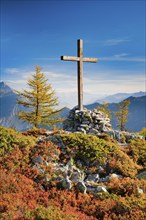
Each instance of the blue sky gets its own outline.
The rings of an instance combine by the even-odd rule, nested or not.
[[[133,92],[145,90],[145,65],[146,59],[145,48],[145,12],[146,2],[142,0],[133,0],[95,1],[73,0],[75,1],[51,0],[10,0],[1,0],[1,80],[4,81],[13,88],[18,89],[25,88],[27,79],[34,73],[36,65],[40,65],[43,71],[55,90],[61,103],[66,103],[72,106],[77,104],[77,92],[76,63],[61,61],[59,56],[64,55],[76,56],[77,51],[76,44],[77,39],[83,39],[84,45],[84,56],[99,58],[99,62],[95,64],[89,63],[84,63],[84,103],[98,99],[103,95],[107,94],[112,94],[120,92]]]

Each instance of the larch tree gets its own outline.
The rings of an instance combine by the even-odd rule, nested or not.
[[[22,92],[16,91],[19,96],[16,103],[24,107],[25,107],[26,111],[21,111],[18,113],[18,117],[22,120],[27,122],[31,124],[36,128],[37,128],[41,125],[47,125],[52,126],[61,121],[59,117],[59,113],[62,109],[57,110],[56,108],[58,105],[58,100],[55,94],[55,92],[52,88],[51,84],[47,84],[47,80],[44,75],[41,71],[41,68],[38,66],[36,66],[36,71],[34,75],[32,75],[32,78],[27,81],[28,86],[28,90],[25,90],[25,88]]]
[[[128,122],[128,118],[129,106],[130,102],[129,100],[125,100],[121,102],[120,102],[118,106],[119,111],[117,112],[115,112],[116,118],[116,119],[118,122],[117,127],[119,127],[121,131],[124,131],[126,128],[125,127],[127,120]]]

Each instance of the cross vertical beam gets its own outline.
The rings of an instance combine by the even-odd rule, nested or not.
[[[79,110],[83,110],[83,62],[95,62],[93,63],[97,62],[97,59],[95,58],[84,58],[83,55],[83,42],[80,38],[78,41],[77,39],[77,57],[65,56],[61,56],[61,60],[72,61],[77,61],[77,65],[78,81],[78,108]]]
[[[77,42],[78,54],[77,54],[79,58],[79,61],[77,61],[78,71],[78,106],[79,110],[83,110],[83,60],[82,62],[83,54],[83,43],[81,39],[80,38]]]

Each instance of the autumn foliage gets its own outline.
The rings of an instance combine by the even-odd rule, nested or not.
[[[114,170],[122,174],[125,177],[121,179],[111,179],[106,183],[107,189],[109,193],[85,194],[79,193],[74,189],[70,191],[66,190],[59,190],[53,185],[46,186],[44,180],[47,172],[48,178],[54,177],[52,163],[58,160],[68,160],[68,156],[63,155],[60,149],[51,140],[38,142],[36,137],[32,136],[33,132],[25,133],[21,133],[17,132],[12,129],[6,129],[1,127],[0,132],[0,136],[1,140],[0,145],[0,219],[8,220],[11,219],[21,219],[25,220],[29,219],[68,220],[122,220],[126,219],[137,220],[144,220],[146,217],[145,209],[146,205],[146,198],[144,193],[140,193],[139,189],[146,193],[146,181],[137,179],[134,177],[139,170],[145,168],[145,162],[143,156],[138,154],[139,152],[143,152],[143,141],[138,144],[138,152],[136,151],[136,142],[131,142],[126,150],[119,149],[114,141],[108,140],[109,141],[83,135],[79,140],[78,135],[72,136],[63,136],[62,139],[66,145],[66,149],[69,155],[75,158],[75,160],[79,158],[80,152],[83,152],[83,146],[85,146],[83,161],[86,158],[94,164],[94,163],[97,158],[99,163],[103,164],[102,157],[103,157],[105,163],[107,157],[110,164],[108,164],[109,168]],[[41,155],[43,161],[48,161],[47,171],[43,164],[39,166],[46,171],[44,173],[40,173],[34,166],[34,160],[39,155]],[[70,150],[71,148],[76,149],[76,153],[72,154]],[[84,170],[87,166],[86,162],[83,168]],[[59,158],[55,156],[59,154]],[[90,169],[94,169],[93,165]]]

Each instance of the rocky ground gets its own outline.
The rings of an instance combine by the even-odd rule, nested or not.
[[[75,153],[71,152],[69,157],[68,155],[66,160],[60,160],[60,155],[63,151],[64,156],[68,154],[67,149],[60,135],[64,134],[68,135],[72,133],[72,132],[61,130],[56,132],[50,131],[46,131],[43,135],[38,138],[38,143],[44,144],[46,141],[50,141],[54,143],[61,152],[56,151],[55,156],[55,160],[50,158],[47,162],[41,155],[33,159],[33,168],[37,168],[40,174],[44,174],[46,183],[49,185],[54,181],[58,189],[75,189],[83,193],[91,193],[96,194],[100,192],[108,193],[107,185],[109,181],[115,179],[115,180],[120,180],[126,177],[122,175],[121,176],[121,172],[116,172],[108,167],[108,160],[102,165],[96,161],[92,162],[87,160],[86,166],[83,161],[79,159],[75,161],[72,155]],[[48,162],[53,168],[54,178],[48,178],[45,172],[47,165],[48,167]],[[146,172],[144,171],[135,176],[135,178],[146,179]],[[129,146],[126,142],[123,144],[116,141],[118,148]],[[146,193],[146,192],[137,186],[138,193]],[[74,132],[80,137],[81,132]]]

